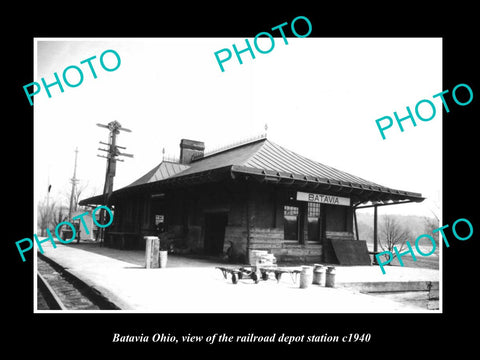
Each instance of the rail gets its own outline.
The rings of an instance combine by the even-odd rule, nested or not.
[[[38,290],[40,291],[51,310],[67,310],[67,309],[56,293],[42,275],[37,271],[38,286]]]

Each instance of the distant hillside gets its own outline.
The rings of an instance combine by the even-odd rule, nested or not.
[[[387,215],[378,215],[378,234],[380,241],[381,239],[383,226],[385,217],[388,216],[394,218],[398,223],[399,227],[403,228],[409,231],[411,235],[409,242],[413,245],[416,238],[420,235],[425,234],[433,235],[438,245],[438,233],[432,234],[432,230],[437,228],[440,226],[434,218],[411,215],[404,215],[391,214]],[[361,240],[365,240],[369,243],[373,243],[373,214],[357,212],[357,217],[359,236]]]
[[[415,267],[435,269],[439,269],[439,248],[438,241],[439,237],[438,232],[432,235],[432,230],[439,227],[438,221],[433,218],[409,215],[400,215],[388,214],[390,215],[378,215],[378,235],[379,245],[378,250],[383,251],[380,243],[385,244],[385,236],[383,232],[385,220],[386,216],[393,218],[397,222],[399,230],[407,230],[409,234],[407,241],[414,247],[415,241],[417,237],[423,234],[431,235],[435,239],[437,246],[437,250],[431,255],[426,257],[418,256],[415,262],[410,255],[402,257],[405,266],[410,267]],[[369,251],[373,251],[373,214],[358,212],[357,217],[360,240],[366,240]],[[419,245],[424,253],[430,253],[432,246],[427,239],[423,239]],[[398,258],[394,258],[389,265],[400,266]],[[397,248],[401,248],[401,245],[397,245]]]

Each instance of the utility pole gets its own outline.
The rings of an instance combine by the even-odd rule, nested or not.
[[[76,187],[77,182],[78,184],[78,179],[76,179],[77,158],[78,152],[78,147],[76,147],[75,152],[75,162],[73,176],[71,180],[72,186],[70,200],[69,208],[68,219],[71,220],[72,216],[71,217],[72,213],[74,204],[74,195]]]
[[[113,181],[116,171],[116,161],[125,161],[117,158],[119,156],[125,156],[133,158],[133,154],[122,153],[118,150],[127,148],[117,145],[116,144],[116,137],[121,131],[131,132],[131,130],[122,127],[118,121],[112,121],[107,125],[101,124],[97,124],[97,126],[109,129],[109,143],[100,142],[98,143],[108,146],[108,149],[98,148],[98,150],[107,152],[107,156],[97,155],[99,157],[107,158],[107,164],[103,196],[103,204],[109,208],[110,203],[110,199],[113,189]],[[96,241],[99,237],[102,243],[103,242],[104,232],[104,228],[99,228]],[[103,224],[105,216],[105,211],[102,207],[100,214],[100,223]]]
[[[45,225],[46,227],[41,229],[42,233],[42,236],[45,236],[46,229],[49,227],[50,221],[50,214],[49,199],[51,187],[49,173],[50,167],[48,170],[47,182],[48,188],[47,187],[46,206],[46,216]]]

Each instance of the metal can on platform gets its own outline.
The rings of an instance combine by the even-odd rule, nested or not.
[[[302,266],[302,269],[300,275],[300,288],[308,288],[309,285],[312,281],[312,267],[310,266]]]
[[[160,251],[159,252],[159,267],[161,268],[165,268],[167,267],[168,255],[168,251],[162,250]]]
[[[312,285],[313,284],[320,285],[324,285],[325,281],[325,268],[323,265],[319,264],[314,264],[313,277]]]
[[[335,285],[335,280],[336,270],[334,266],[329,266],[328,268],[327,266],[326,275],[325,286],[328,287],[334,287]]]

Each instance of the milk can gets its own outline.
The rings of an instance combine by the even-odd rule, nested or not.
[[[335,267],[333,266],[328,266],[326,272],[326,279],[325,286],[328,287],[334,287],[335,285],[335,273],[336,275]]]
[[[324,285],[325,281],[325,268],[323,265],[319,264],[315,264],[314,266],[313,275],[313,279],[312,284],[320,285]]]
[[[312,267],[310,266],[302,266],[302,269],[300,275],[300,288],[307,288],[312,281]]]
[[[168,255],[168,251],[164,250],[160,250],[159,253],[159,267],[161,268],[165,268],[167,267]]]

